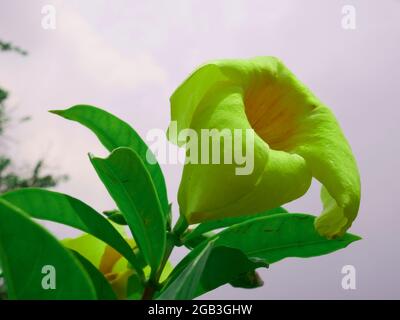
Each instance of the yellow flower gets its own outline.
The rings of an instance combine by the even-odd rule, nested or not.
[[[126,299],[127,295],[127,285],[129,277],[134,274],[134,270],[129,267],[129,263],[121,254],[111,247],[100,240],[88,234],[85,234],[81,236],[73,239],[65,239],[61,242],[68,248],[76,251],[93,264],[103,274],[110,284],[118,299]],[[133,250],[136,248],[136,242],[132,239],[126,239]]]
[[[258,57],[250,60],[220,60],[207,63],[199,68],[180,85],[171,97],[171,125],[169,129],[169,139],[180,145],[184,144],[179,138],[179,134],[186,129],[193,129],[201,140],[201,129],[238,130],[251,129],[255,131],[253,157],[254,168],[248,175],[237,175],[237,163],[226,164],[190,163],[185,164],[178,196],[179,206],[190,224],[226,217],[253,214],[279,206],[302,196],[308,189],[313,177],[320,181],[322,186],[323,213],[316,219],[315,226],[319,233],[329,238],[342,235],[351,225],[358,212],[360,199],[360,183],[358,169],[350,147],[332,112],[275,57]],[[200,154],[205,152],[199,147]],[[242,147],[246,148],[245,140]],[[222,149],[227,144],[221,144]]]
[[[130,266],[128,261],[118,252],[113,248],[89,234],[84,234],[76,238],[71,238],[63,239],[62,242],[64,246],[77,252],[93,264],[104,276],[108,281],[119,300],[127,299],[128,280],[135,272]],[[160,277],[160,282],[164,281],[172,271],[173,268],[169,261],[167,262]],[[136,241],[127,238],[122,227],[113,224],[123,236],[133,250],[137,249]],[[150,267],[146,266],[143,270],[146,277],[150,276]],[[139,287],[139,294],[141,289],[144,289]]]

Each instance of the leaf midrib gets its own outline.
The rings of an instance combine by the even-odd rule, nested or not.
[[[149,237],[147,232],[146,232],[142,214],[139,213],[134,202],[130,195],[130,194],[125,186],[115,173],[111,166],[105,161],[103,162],[106,164],[107,168],[116,179],[117,183],[122,187],[123,191],[127,198],[129,202],[133,207],[136,212],[140,214],[140,219],[138,219],[140,224],[140,227],[146,239],[146,247],[151,256],[151,259],[154,260],[155,254],[154,256],[154,251],[151,246],[150,243],[151,238]],[[134,232],[130,226],[128,227],[131,229],[132,233]],[[121,212],[123,212],[124,211],[120,208]],[[130,220],[128,215],[127,219]]]
[[[317,245],[315,244],[328,243],[329,241],[340,242],[346,242],[342,240],[325,240],[321,239],[323,240],[314,241],[310,241],[298,244],[293,244],[293,243],[285,245],[280,246],[276,246],[268,248],[254,250],[250,251],[246,251],[247,255],[258,254],[264,252],[269,252],[278,250],[283,249],[285,249],[293,247],[297,247],[301,248],[303,247]]]

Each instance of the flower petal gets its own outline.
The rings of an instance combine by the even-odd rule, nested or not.
[[[76,238],[66,238],[61,241],[64,246],[70,249],[74,250],[80,254],[85,258],[91,262],[94,266],[99,267],[106,245],[104,242],[93,236],[89,234],[84,234]]]
[[[270,149],[267,143],[255,134],[254,139],[254,156],[252,160],[254,168],[249,175],[237,175],[237,163],[227,164],[228,163],[212,164],[211,152],[209,156],[209,164],[185,164],[182,180],[178,196],[178,202],[189,223],[197,223],[205,220],[218,219],[227,216],[235,216],[259,212],[276,207],[293,200],[304,194],[309,187],[311,180],[311,173],[303,158],[295,154]],[[252,129],[246,116],[243,95],[240,88],[225,83],[216,85],[207,92],[199,103],[191,120],[190,128],[196,131],[199,138],[198,151],[198,158],[201,159],[205,150],[201,146],[203,138],[200,130],[209,129],[228,130],[234,137],[234,130],[240,130],[243,136],[247,129]],[[243,150],[248,149],[247,141],[243,138],[241,144]],[[224,153],[222,144],[220,154]]]
[[[182,129],[190,128],[191,121],[199,103],[211,87],[216,83],[224,80],[225,78],[218,67],[211,63],[205,65],[200,67],[193,73],[178,87],[170,98],[171,108],[171,120],[176,121],[178,126],[177,130],[178,134]],[[171,141],[181,145],[178,141],[175,131],[168,129],[168,137]]]

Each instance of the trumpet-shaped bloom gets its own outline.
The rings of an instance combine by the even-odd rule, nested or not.
[[[179,133],[187,129],[193,129],[201,139],[201,129],[238,130],[250,129],[254,131],[253,170],[249,175],[236,175],[237,163],[187,163],[184,168],[178,196],[178,201],[182,212],[191,224],[213,219],[257,213],[282,205],[303,195],[308,189],[313,177],[320,181],[322,185],[321,197],[324,205],[323,213],[314,221],[318,233],[329,238],[342,235],[351,225],[357,214],[360,200],[360,181],[357,166],[350,147],[332,112],[275,57],[259,57],[249,60],[220,60],[210,62],[200,67],[183,82],[171,96],[171,119],[177,127],[176,133],[169,127],[169,139],[180,145],[184,144],[178,138]],[[243,150],[247,143],[243,138]],[[199,146],[199,153],[204,152]]]

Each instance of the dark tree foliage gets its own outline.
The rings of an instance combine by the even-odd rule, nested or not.
[[[33,167],[27,176],[22,176],[15,167],[12,159],[4,151],[0,151],[0,193],[20,188],[33,187],[53,187],[60,181],[67,179],[65,175],[56,177],[50,174],[42,174],[44,164],[44,160],[39,160]],[[10,120],[5,103],[8,96],[8,92],[0,87],[0,146],[5,143],[5,138],[4,134],[7,126]],[[10,43],[4,42],[0,40],[0,51],[11,51],[16,52],[22,55],[27,55],[26,51]],[[26,121],[28,118],[24,118]]]
[[[0,41],[0,51],[13,51],[18,53],[22,55],[27,55],[27,51],[24,50],[17,46],[16,46],[9,42],[5,42],[1,40]]]

